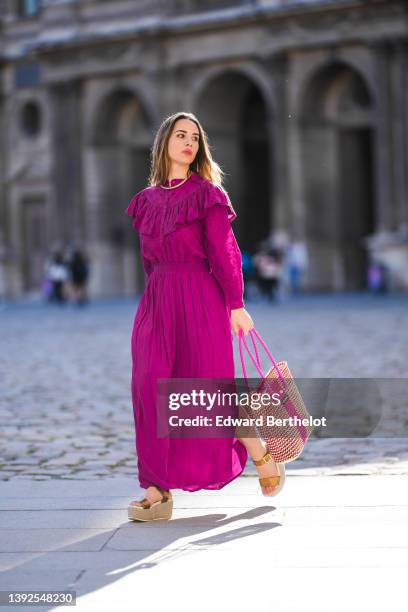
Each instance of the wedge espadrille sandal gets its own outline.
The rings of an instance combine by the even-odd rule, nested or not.
[[[164,520],[168,520],[172,517],[173,503],[173,499],[170,491],[162,489],[158,486],[154,486],[162,493],[162,499],[152,503],[146,498],[145,498],[139,502],[131,502],[128,506],[128,518],[131,520],[141,521]],[[141,506],[135,505],[137,503],[141,503]]]
[[[279,475],[275,475],[268,477],[259,478],[259,482],[262,489],[270,486],[275,487],[273,491],[267,494],[263,492],[263,496],[270,497],[276,496],[282,489],[285,481],[285,467],[283,463],[276,463],[277,467],[279,471]],[[274,459],[268,450],[261,459],[257,460],[253,460],[254,465],[259,466],[266,464]]]

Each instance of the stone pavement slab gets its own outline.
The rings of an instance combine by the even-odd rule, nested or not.
[[[26,483],[33,496],[25,499],[25,509],[19,508],[24,494],[23,481],[0,482],[0,543],[0,588],[49,589],[73,589],[77,594],[77,609],[87,611],[147,606],[154,594],[169,602],[168,611],[224,609],[290,610],[301,606],[306,610],[382,610],[386,604],[391,609],[404,594],[404,579],[408,565],[408,502],[404,476],[300,476],[289,474],[283,492],[274,499],[261,496],[256,477],[239,477],[220,491],[174,492],[174,513],[171,521],[152,523],[133,522],[127,519],[127,503],[141,494],[133,479],[111,479],[100,481],[73,481],[64,493],[61,481]],[[33,610],[62,608],[32,607]]]

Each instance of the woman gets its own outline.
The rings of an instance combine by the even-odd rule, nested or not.
[[[181,112],[168,117],[159,128],[152,148],[152,163],[149,185],[132,198],[126,213],[134,218],[133,226],[140,234],[141,253],[147,281],[134,321],[131,344],[132,354],[132,395],[136,434],[136,447],[140,487],[148,489],[143,500],[130,502],[127,515],[133,520],[170,519],[173,505],[171,489],[178,488],[188,491],[203,489],[220,489],[241,474],[246,464],[248,451],[257,466],[264,495],[276,494],[283,484],[283,475],[258,437],[201,439],[163,438],[157,436],[156,404],[157,382],[158,378],[234,378],[234,366],[231,327],[237,336],[241,328],[246,335],[255,325],[244,307],[241,255],[230,222],[237,217],[227,194],[221,186],[221,170],[211,157],[205,132],[194,114]]]

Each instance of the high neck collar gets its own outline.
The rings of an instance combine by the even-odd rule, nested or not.
[[[172,187],[177,185],[186,179],[184,178],[175,178],[171,179],[171,182],[168,181],[170,180],[166,180],[163,184],[165,186],[170,186]],[[193,171],[191,175],[189,178],[195,173]]]

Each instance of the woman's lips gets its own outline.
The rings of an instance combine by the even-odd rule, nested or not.
[[[193,154],[192,153],[190,150],[183,150],[183,153],[189,155]]]

